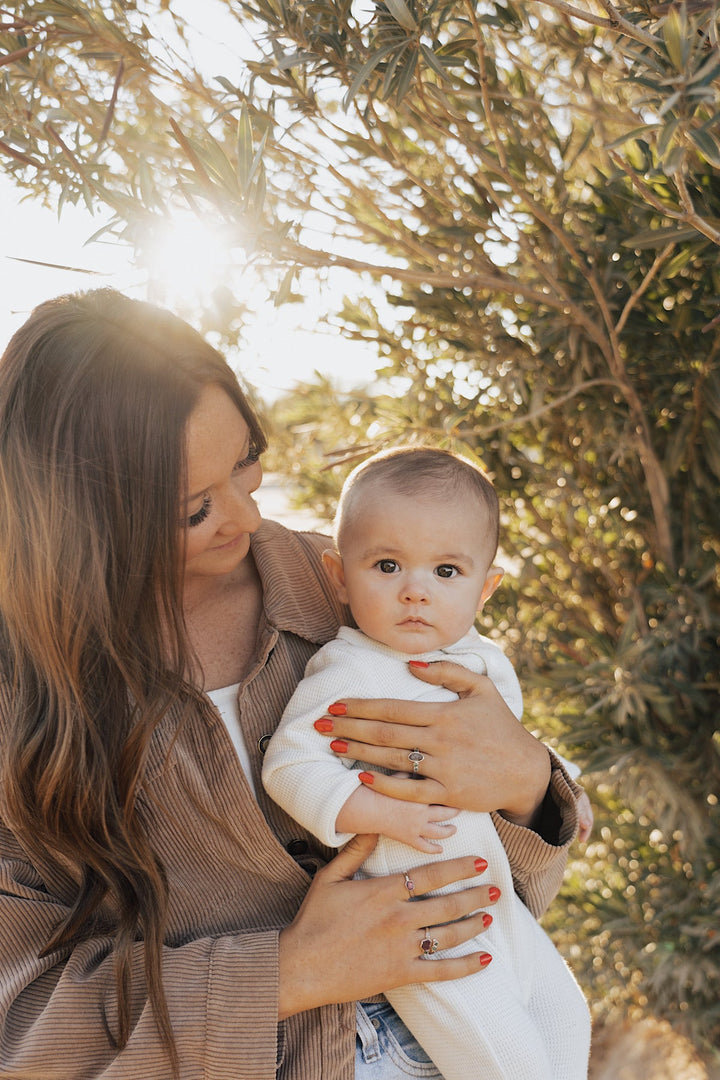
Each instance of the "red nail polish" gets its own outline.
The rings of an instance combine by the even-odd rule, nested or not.
[[[369,785],[374,783],[374,776],[367,772],[358,772],[358,777],[363,784],[367,784]]]
[[[315,729],[319,732],[331,732],[333,729],[333,723],[331,719],[324,717],[314,722]]]
[[[412,667],[423,668],[429,668],[429,663],[424,661],[416,660],[410,660],[408,665]]]
[[[487,861],[483,858],[477,858],[474,863],[474,868],[477,873],[482,873],[486,870],[488,865]]]
[[[493,922],[493,917],[488,913],[484,913],[482,917],[483,926],[486,930]]]
[[[347,711],[347,706],[343,703],[335,703],[330,705],[327,711],[334,716],[341,716],[346,715]]]
[[[488,891],[489,900],[493,902],[497,901],[501,895],[501,890],[495,886],[491,886]]]
[[[484,968],[491,962],[492,958],[491,954],[485,952],[480,954],[479,959],[480,967]]]
[[[340,739],[336,739],[330,742],[330,748],[334,751],[343,754],[347,752],[348,748],[348,743],[344,740]]]

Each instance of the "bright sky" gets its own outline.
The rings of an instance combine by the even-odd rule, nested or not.
[[[127,249],[109,237],[85,246],[87,241],[106,220],[100,211],[94,218],[84,208],[65,206],[60,217],[54,211],[38,205],[37,200],[23,198],[7,177],[0,172],[0,219],[3,223],[0,238],[0,351],[36,304],[60,293],[108,285],[141,299],[148,296],[148,275],[134,268]],[[311,379],[314,369],[330,376],[346,390],[371,383],[378,362],[373,348],[345,340],[321,320],[323,313],[339,307],[344,292],[354,293],[363,287],[357,276],[337,271],[333,282],[303,304],[287,304],[276,309],[267,298],[267,290],[256,283],[252,289],[259,313],[246,332],[247,346],[238,354],[227,358],[268,402],[300,381]],[[172,298],[199,291],[201,295],[225,280],[222,268],[203,256],[217,247],[194,219],[185,223],[156,272],[156,284],[166,292],[165,304],[172,308]],[[88,272],[80,273],[60,267],[76,267]],[[57,264],[58,269],[35,264],[39,263]]]
[[[222,264],[222,242],[195,219],[186,219],[155,268],[150,290],[147,274],[134,269],[127,250],[108,237],[85,247],[87,240],[109,219],[102,210],[92,217],[84,208],[65,206],[61,216],[25,197],[19,204],[19,194],[0,168],[0,288],[3,301],[0,307],[0,353],[11,335],[37,303],[64,292],[109,285],[136,297],[157,300],[171,308],[180,306],[183,297],[201,298],[210,295],[217,284],[229,284],[227,268]],[[269,401],[299,382],[311,379],[314,369],[330,377],[345,390],[370,384],[378,363],[374,348],[346,340],[323,321],[324,314],[339,309],[344,294],[359,296],[368,286],[356,275],[336,269],[318,294],[319,284],[303,304],[286,304],[276,309],[252,275],[239,282],[233,275],[232,285],[258,313],[252,325],[245,328],[245,345],[239,354],[227,356],[232,365]],[[221,72],[234,77],[238,63],[255,46],[240,22],[233,18],[224,3],[206,0],[190,44],[194,66],[213,75]],[[175,0],[173,7],[192,22],[198,7],[196,0]],[[96,272],[81,273],[18,262],[20,258]],[[173,32],[168,22],[159,41]],[[218,261],[207,257],[219,252]]]

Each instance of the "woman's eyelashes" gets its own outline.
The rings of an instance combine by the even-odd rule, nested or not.
[[[187,518],[187,523],[190,528],[196,527],[206,520],[210,512],[212,504],[212,500],[209,494],[205,494],[200,508],[194,513]]]
[[[202,503],[199,509],[187,518],[188,527],[192,528],[198,526],[204,522],[208,517],[212,508],[212,496],[207,492],[203,497]],[[233,468],[234,472],[251,466],[258,462],[261,452],[254,443],[251,443],[247,454],[244,458],[237,461]]]
[[[235,468],[243,468],[248,467],[256,463],[259,459],[261,455],[261,452],[258,448],[255,443],[251,443],[247,454],[245,458],[237,462]]]

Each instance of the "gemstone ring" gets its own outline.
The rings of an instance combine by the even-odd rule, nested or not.
[[[435,939],[430,937],[427,927],[425,930],[425,935],[420,943],[420,949],[425,956],[433,954],[439,950],[439,942]]]
[[[420,752],[418,748],[414,748],[408,755],[408,759],[413,763],[412,767],[413,773],[418,774],[420,763],[425,759],[425,755]]]

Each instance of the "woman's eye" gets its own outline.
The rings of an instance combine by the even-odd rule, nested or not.
[[[257,446],[251,442],[249,450],[245,458],[237,462],[235,468],[246,468],[254,464],[259,460],[261,453]]]
[[[399,569],[397,562],[395,560],[387,559],[383,559],[376,564],[382,574],[391,574],[395,572]]]
[[[194,513],[188,517],[187,521],[188,527],[192,528],[197,526],[207,519],[211,509],[212,501],[210,495],[206,494],[203,498],[201,507]]]
[[[454,566],[446,564],[444,564],[437,567],[435,572],[438,577],[447,579],[455,577],[459,572],[458,568]]]

